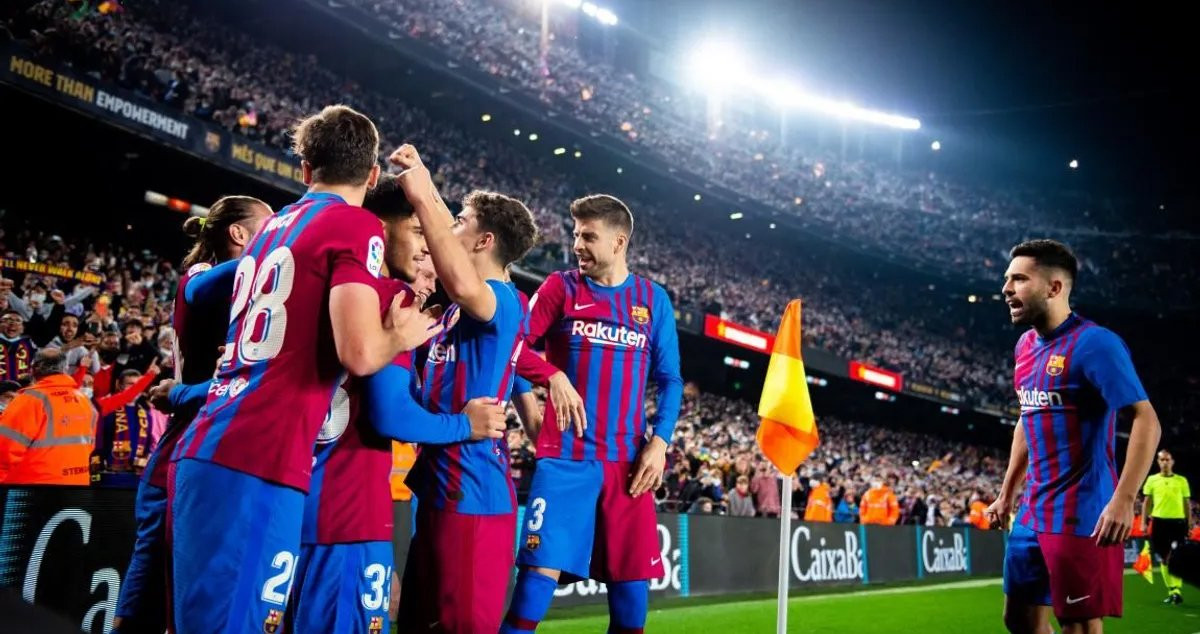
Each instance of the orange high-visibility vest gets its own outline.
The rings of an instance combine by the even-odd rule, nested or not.
[[[64,373],[46,377],[19,392],[0,416],[0,483],[12,485],[35,484],[90,485],[89,460],[93,450],[98,415],[90,400],[79,391],[73,378]]]
[[[968,520],[970,524],[981,530],[988,530],[990,527],[990,523],[986,517],[985,511],[988,505],[978,500],[970,504],[969,516]]]
[[[804,517],[804,521],[823,522],[832,522],[833,509],[830,494],[830,488],[828,484],[822,483],[812,490],[809,495]]]
[[[862,497],[860,505],[860,521],[864,524],[893,525],[897,523],[899,518],[899,504],[894,494],[886,485],[879,489],[869,489]]]
[[[392,465],[390,476],[391,493],[393,501],[406,501],[411,499],[412,493],[405,483],[406,477],[415,462],[416,456],[415,446],[411,443],[392,441]]]

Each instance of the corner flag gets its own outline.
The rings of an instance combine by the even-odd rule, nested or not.
[[[1152,563],[1149,540],[1143,543],[1143,549],[1133,564],[1132,568],[1143,576],[1147,582],[1153,584]]]
[[[801,353],[801,299],[789,302],[780,324],[771,355],[758,410],[761,421],[757,434],[757,441],[764,455],[785,475],[794,475],[801,464],[819,444],[818,433],[812,408]]]

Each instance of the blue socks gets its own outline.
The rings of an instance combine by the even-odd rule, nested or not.
[[[534,632],[548,611],[557,585],[556,581],[529,568],[520,570],[517,580],[509,610],[500,629],[500,634],[514,634]]]
[[[647,617],[648,609],[648,581],[643,580],[607,584],[610,619],[609,634],[642,634]]]

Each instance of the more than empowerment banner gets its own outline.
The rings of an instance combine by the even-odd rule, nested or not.
[[[0,44],[4,62],[0,69],[0,81],[53,102],[189,153],[227,168],[267,182],[290,191],[301,192],[304,188],[298,159],[279,151],[247,141],[218,126],[186,115],[180,111],[63,66],[51,59],[36,58],[29,50],[14,42],[5,42]]]
[[[133,490],[78,487],[0,487],[0,587],[18,590],[26,600],[64,615],[86,632],[103,632],[109,630],[136,532]],[[803,522],[794,525],[788,561],[793,589],[904,581],[936,577],[995,576],[1001,572],[1004,552],[1004,534],[968,528],[893,527]],[[650,581],[651,599],[775,591],[779,522],[774,519],[659,513],[657,531],[664,576]],[[607,602],[607,587],[599,582],[587,580],[558,587],[554,605],[574,605]],[[406,501],[396,503],[396,569],[402,576],[411,525],[411,509]]]

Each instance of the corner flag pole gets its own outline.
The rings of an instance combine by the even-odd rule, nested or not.
[[[792,486],[799,467],[819,444],[818,432],[807,387],[807,380],[801,355],[801,300],[790,301],[783,315],[774,341],[761,395],[758,413],[761,420],[756,436],[757,443],[765,457],[783,474],[778,581],[777,634],[786,633],[791,526]]]
[[[783,485],[779,547],[778,586],[777,603],[777,634],[786,634],[788,615],[787,616],[789,585],[789,562],[790,548],[792,491],[794,475],[787,475],[781,480]]]

